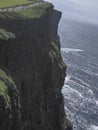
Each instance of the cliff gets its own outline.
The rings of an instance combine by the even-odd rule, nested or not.
[[[36,8],[33,7],[23,11],[9,12],[1,12],[0,15],[0,69],[0,126],[0,130],[71,130],[72,128],[70,123],[66,118],[64,111],[64,107],[63,98],[61,91],[64,82],[66,66],[63,61],[61,56],[60,51],[59,39],[57,35],[57,31],[58,23],[61,17],[61,13],[53,9],[53,7],[50,3],[43,6],[41,5]]]

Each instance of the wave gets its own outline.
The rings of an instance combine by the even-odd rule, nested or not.
[[[66,83],[71,80],[69,79],[71,78],[68,74],[66,78],[65,77],[65,82],[63,83]]]
[[[86,130],[98,130],[98,126],[94,125],[90,125],[92,126]]]
[[[70,87],[70,86],[65,84],[62,90],[62,92],[65,98],[66,96],[68,98],[69,96],[70,100],[72,96],[75,100],[75,98],[78,100],[77,96],[78,97],[83,98],[83,96],[79,91],[75,89]]]
[[[96,100],[93,90],[90,87],[88,88],[89,85],[84,82],[83,80],[79,79],[76,77],[74,78],[78,79],[75,81],[69,74],[65,80],[66,80],[66,81],[62,90],[62,94],[63,92],[65,106],[64,107],[66,112],[69,119],[71,119],[71,120],[73,124],[74,130],[80,130],[80,126],[82,129],[82,126],[81,125],[77,126],[77,122],[79,125],[80,121],[83,125],[83,130],[98,130],[98,127],[92,124],[92,126],[87,124],[88,117],[90,118],[89,112],[90,113],[94,114],[93,113],[97,112],[98,100]],[[81,89],[81,85],[85,87],[82,87],[84,89]],[[78,80],[81,81],[77,83],[77,81]],[[82,85],[81,84],[82,82]],[[85,115],[87,116],[84,116]]]
[[[85,50],[80,49],[68,48],[61,48],[61,51],[68,53],[71,52],[81,52]]]
[[[82,105],[79,103],[89,103],[90,104],[91,103],[95,105],[96,107],[98,104],[98,100],[97,102],[93,91],[90,87],[88,89],[88,84],[84,84],[86,83],[81,80],[79,80],[82,81],[82,85],[81,85],[81,81],[80,83],[80,84],[72,80],[70,76],[68,74],[66,81],[65,79],[65,83],[62,90],[63,95],[65,99],[66,100],[71,102],[69,103],[73,103],[75,105],[80,105],[78,104]]]
[[[87,68],[83,71],[85,72],[89,75],[91,75],[98,76],[98,73],[94,72],[93,68],[92,70],[89,68]]]
[[[96,106],[98,106],[98,100],[94,101],[96,102]]]
[[[85,82],[81,79],[75,76],[74,75],[74,80],[75,80],[84,86],[89,87],[87,88],[91,88],[91,86],[87,83]]]
[[[64,87],[63,88],[65,87],[66,88],[65,86],[67,86],[68,89],[68,86],[69,86],[70,89],[73,89],[73,92],[74,92],[74,90],[79,92],[83,94],[83,92],[90,95],[90,96],[94,96],[93,90],[91,89],[92,88],[88,83],[84,82],[83,80],[75,76],[74,77],[71,77],[70,75],[67,75],[67,77],[65,78]],[[69,85],[67,86],[67,85]]]

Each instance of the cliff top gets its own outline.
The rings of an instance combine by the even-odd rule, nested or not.
[[[1,8],[14,7],[12,6],[16,7],[14,6],[25,5],[27,4],[40,2],[43,0],[0,0],[0,8]]]
[[[42,15],[46,13],[47,9],[51,7],[53,5],[51,4],[46,2],[42,2],[35,5],[34,3],[34,6],[27,7],[26,9],[22,9],[11,11],[1,11],[0,14],[0,18],[3,19],[19,19],[17,20],[22,19],[26,19],[30,18],[31,19],[36,17],[40,17]]]
[[[27,9],[25,10],[20,10],[16,11],[17,14],[23,18],[28,18],[33,19],[31,18],[39,17],[43,15],[47,12],[47,9],[51,7],[51,4],[47,3],[42,3],[38,5]]]
[[[10,32],[7,27],[7,30],[4,25],[3,27],[3,23],[2,20],[6,21],[6,23],[9,19],[10,21],[13,20],[21,20],[30,19],[39,18],[43,15],[47,13],[49,8],[53,7],[52,4],[45,2],[44,2],[41,0],[33,0],[31,1],[36,1],[36,3],[27,4],[23,6],[19,5],[21,6],[15,7],[11,7],[5,8],[0,10],[0,21],[1,19],[0,24],[1,22],[0,29],[0,39],[5,40],[11,39],[15,38],[15,35],[12,31]],[[20,0],[22,1],[26,1],[26,2],[30,0]],[[8,0],[4,0],[5,2]],[[9,0],[11,1],[13,0]],[[15,0],[17,1],[19,0]],[[3,1],[2,3],[4,3]],[[0,5],[1,7],[1,3]],[[3,0],[0,0],[1,1]],[[39,1],[41,2],[38,2]]]

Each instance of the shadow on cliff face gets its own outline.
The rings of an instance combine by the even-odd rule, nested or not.
[[[15,20],[9,19],[8,20],[2,19],[0,21],[0,25],[7,30],[14,33],[16,37],[15,39],[4,40],[0,40],[0,66],[3,66],[7,68],[14,75],[16,79],[17,89],[19,92],[20,104],[21,108],[20,113],[20,119],[16,118],[14,123],[10,126],[11,130],[16,129],[19,124],[18,130],[63,130],[65,129],[64,122],[64,108],[63,97],[61,93],[61,91],[64,81],[66,66],[62,60],[62,58],[60,52],[60,48],[59,39],[57,33],[58,23],[61,17],[61,13],[55,10],[53,10],[53,6],[51,6],[48,10],[47,8],[46,14],[45,14],[39,18],[22,20],[14,19]],[[17,103],[18,102],[14,102],[16,106],[13,106],[13,110],[16,110]],[[65,130],[71,130],[67,128],[69,128],[69,124],[65,123],[67,129]],[[14,120],[15,111],[11,113]],[[10,95],[10,99],[14,96]],[[8,130],[7,124],[5,127]],[[17,124],[17,123],[15,125],[15,122],[20,122]],[[2,128],[1,128],[1,130],[6,130]],[[10,27],[11,24],[11,29]]]

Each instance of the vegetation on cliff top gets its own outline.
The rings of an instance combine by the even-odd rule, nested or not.
[[[8,12],[0,12],[0,19],[6,21],[11,20],[9,21],[13,20],[21,20],[30,19],[39,18],[43,15],[47,13],[48,13],[48,9],[52,7],[52,4],[43,2],[43,3],[37,5],[29,8],[25,10],[20,10]],[[8,31],[8,30],[4,28],[5,27],[1,25],[0,32],[0,39],[3,40],[13,39],[17,37],[15,32],[13,33],[12,31]],[[14,22],[16,21],[12,21]],[[3,22],[2,23],[3,25]]]
[[[0,8],[4,8],[9,7],[22,5],[29,4],[33,2],[35,2],[33,3],[39,2],[43,0],[0,0]]]
[[[17,20],[22,19],[31,19],[36,17],[40,17],[42,15],[46,13],[47,9],[51,7],[52,5],[53,4],[43,2],[43,3],[40,4],[29,8],[25,10],[20,10],[9,12],[0,12],[0,18],[5,19],[19,19]]]
[[[32,18],[39,17],[44,14],[45,14],[45,13],[47,9],[47,8],[51,6],[52,5],[48,3],[44,3],[42,4],[38,4],[40,5],[29,8],[26,10],[21,10],[17,11],[18,14],[25,18]]]

